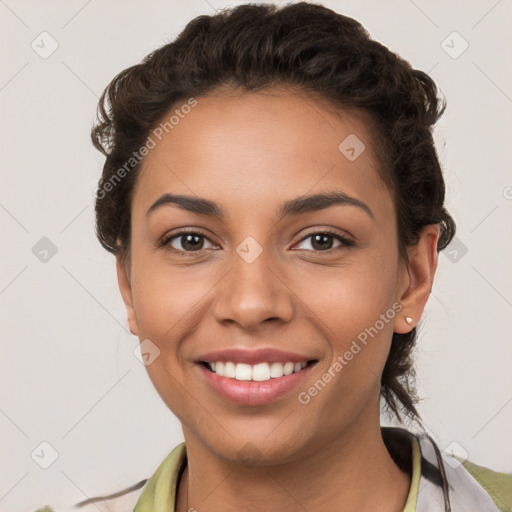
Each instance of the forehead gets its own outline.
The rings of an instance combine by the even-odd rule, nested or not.
[[[305,94],[274,88],[263,92],[242,94],[221,92],[196,99],[196,106],[180,111],[180,103],[176,104],[163,118],[158,138],[150,134],[156,143],[144,160],[135,191],[134,202],[146,204],[167,191],[210,198],[219,203],[245,206],[276,202],[308,193],[336,189],[390,210],[391,198],[379,175],[379,163],[372,140],[368,116],[352,111],[340,111],[326,101],[320,101]],[[173,124],[164,124],[174,113]]]

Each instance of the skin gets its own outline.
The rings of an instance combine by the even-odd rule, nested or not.
[[[336,115],[328,104],[300,93],[278,88],[261,93],[231,94],[224,92],[197,99],[199,103],[148,154],[136,183],[131,209],[132,227],[129,261],[117,256],[118,279],[131,331],[142,340],[148,339],[158,347],[161,355],[145,368],[160,396],[182,423],[189,462],[178,487],[177,510],[219,511],[252,510],[341,510],[403,511],[412,479],[394,464],[383,442],[380,431],[379,404],[380,379],[394,332],[409,332],[420,319],[430,292],[437,264],[438,226],[424,227],[417,245],[408,249],[408,263],[399,258],[394,202],[380,177],[366,118],[353,112]],[[299,388],[271,404],[255,406],[233,404],[217,395],[202,377],[195,361],[202,353],[234,347],[251,349],[269,347],[308,355],[318,361]],[[308,389],[347,351],[354,339],[396,303],[404,308],[306,405],[299,403],[297,393]],[[276,213],[283,202],[304,195],[337,190],[368,204],[374,218],[356,206],[340,205],[277,220]],[[165,192],[201,197],[216,202],[226,214],[222,220],[185,211],[170,203],[146,215],[147,210]],[[158,241],[165,235],[177,234],[183,227],[204,235],[202,249],[193,251],[180,236],[159,248]],[[367,147],[355,161],[349,161],[337,148],[349,134],[355,134]],[[235,250],[248,235],[255,239],[264,252],[250,265]],[[318,248],[311,235],[329,229],[355,242],[348,247],[334,237]],[[242,462],[237,453],[252,442],[253,461]],[[185,258],[168,249],[187,251]],[[405,316],[415,319],[411,326],[406,323]]]

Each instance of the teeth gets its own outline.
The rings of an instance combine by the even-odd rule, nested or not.
[[[234,363],[232,362],[226,362],[224,366],[224,371],[223,376],[231,378],[235,378],[236,374],[236,367]]]
[[[286,362],[283,367],[283,371],[284,375],[289,375],[293,373],[294,371],[294,363],[290,362]]]
[[[249,365],[240,363],[236,365],[236,370],[234,378],[237,380],[242,380],[246,381],[248,380],[252,380],[252,367]],[[225,373],[224,377],[225,376],[229,377],[230,376]]]
[[[228,362],[210,362],[209,366],[211,370],[221,376],[241,381],[267,381],[273,378],[279,378],[293,373],[297,373],[307,366],[307,362],[305,361],[299,363],[287,362],[283,364],[278,362],[270,363],[261,363],[252,365],[241,363],[236,364],[230,361]]]
[[[270,377],[272,378],[276,378],[281,377],[284,375],[283,371],[283,367],[282,363],[276,362],[271,364],[270,369]]]
[[[268,363],[261,363],[252,367],[252,380],[257,381],[265,381],[270,379],[270,368]]]

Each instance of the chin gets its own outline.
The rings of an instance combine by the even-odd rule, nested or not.
[[[260,429],[258,431],[248,428],[244,433],[229,435],[224,432],[218,437],[212,438],[208,435],[208,439],[203,437],[203,444],[218,457],[248,467],[260,467],[277,465],[294,461],[303,455],[306,447],[300,435],[294,437],[288,429],[285,433],[285,437],[276,433],[268,434]]]

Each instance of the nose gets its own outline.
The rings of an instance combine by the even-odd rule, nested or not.
[[[252,331],[259,329],[262,324],[267,324],[271,321],[277,323],[286,323],[292,319],[294,313],[293,294],[286,282],[284,272],[271,262],[271,257],[267,255],[268,251],[263,251],[254,261],[248,262],[237,254],[234,255],[232,268],[219,283],[213,308],[213,313],[217,321],[224,324],[237,324],[245,330]]]

